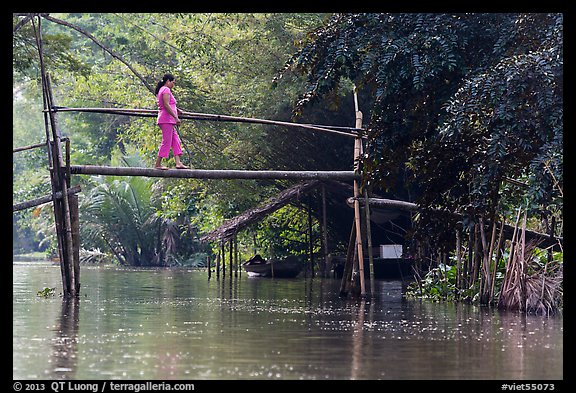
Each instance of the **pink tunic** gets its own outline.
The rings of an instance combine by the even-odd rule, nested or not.
[[[176,124],[176,120],[166,109],[164,105],[163,98],[163,94],[169,94],[170,97],[169,104],[175,114],[177,111],[176,104],[176,100],[172,94],[170,89],[166,86],[162,86],[159,91],[157,97],[157,102],[159,110],[157,120],[157,124],[168,123],[172,124]]]

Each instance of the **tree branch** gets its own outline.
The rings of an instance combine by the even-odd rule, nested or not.
[[[35,14],[13,14],[16,16],[25,16],[25,17],[17,22],[13,29],[13,34],[15,33],[28,22],[30,21]]]
[[[112,50],[108,48],[94,37],[94,36],[85,30],[75,25],[71,24],[67,22],[53,17],[48,14],[41,14],[42,17],[52,22],[66,26],[75,30],[86,36],[114,58],[120,61],[130,69],[134,75],[138,77],[143,83],[149,91],[153,94],[155,89],[147,82],[145,78],[141,75],[121,56]]]

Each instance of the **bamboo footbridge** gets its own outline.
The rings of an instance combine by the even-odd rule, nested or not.
[[[155,168],[116,167],[102,166],[78,166],[70,165],[71,174],[92,175],[143,176],[152,177],[162,177],[208,179],[281,179],[304,180],[352,180],[360,176],[353,171],[285,171],[263,170],[239,170],[177,169],[159,170]],[[219,122],[234,122],[281,126],[331,133],[356,138],[365,138],[364,130],[358,128],[294,123],[279,121],[214,114],[198,113],[182,111],[181,119],[200,120]],[[157,110],[147,109],[113,108],[74,108],[53,106],[51,110],[57,112],[84,112],[147,117],[157,117]]]
[[[46,142],[13,149],[13,153],[47,146],[50,168],[51,181],[53,194],[13,205],[13,212],[53,201],[61,266],[64,296],[78,296],[80,288],[79,249],[79,221],[77,193],[81,192],[80,186],[69,187],[71,175],[139,176],[165,178],[211,179],[276,179],[310,181],[353,181],[357,190],[361,175],[356,165],[355,170],[345,171],[230,170],[222,169],[164,169],[137,167],[122,167],[83,165],[71,165],[70,160],[70,138],[62,138],[57,116],[57,112],[87,112],[117,115],[156,117],[158,110],[117,108],[72,108],[53,105],[53,97],[50,88],[50,76],[43,71],[42,80],[46,134]],[[194,113],[183,111],[182,119],[239,122],[297,128],[319,132],[328,132],[335,135],[351,137],[355,139],[355,151],[354,162],[357,163],[362,149],[362,141],[365,137],[362,127],[340,127],[293,123],[260,119],[208,114]],[[357,111],[357,125],[361,125],[361,113]],[[303,184],[302,190],[310,188],[307,184]]]
[[[359,158],[362,150],[362,141],[365,137],[362,127],[362,114],[358,110],[358,102],[355,94],[356,127],[342,127],[294,123],[279,121],[214,114],[196,113],[183,111],[181,118],[186,119],[222,122],[240,122],[297,128],[354,138],[354,171],[267,171],[190,169],[168,169],[74,165],[70,164],[70,138],[63,138],[58,122],[57,112],[87,112],[117,115],[156,117],[158,110],[122,108],[69,108],[55,105],[51,87],[50,77],[45,68],[41,27],[41,18],[39,14],[36,22],[32,17],[39,57],[46,142],[13,149],[13,153],[43,147],[47,150],[52,192],[50,195],[13,205],[13,212],[52,201],[53,205],[64,297],[78,297],[80,292],[80,275],[79,252],[80,246],[78,200],[79,186],[71,187],[71,175],[96,175],[139,176],[171,178],[220,179],[277,179],[354,181],[356,243],[358,250],[358,260],[363,261],[360,219],[359,190],[360,171],[358,167]],[[363,264],[359,264],[362,292],[365,293]]]
[[[43,94],[45,105],[46,142],[13,149],[13,153],[47,146],[53,194],[13,205],[13,212],[53,201],[63,285],[64,297],[78,296],[80,291],[79,234],[78,194],[81,190],[80,186],[70,187],[70,175],[138,176],[168,178],[209,179],[279,179],[308,181],[280,194],[272,209],[278,208],[289,201],[282,196],[295,192],[304,192],[316,187],[320,181],[353,181],[354,196],[344,201],[355,211],[350,243],[354,248],[353,257],[348,255],[341,284],[341,294],[345,295],[356,285],[353,270],[358,271],[361,296],[366,296],[363,264],[358,262],[364,260],[363,251],[362,228],[365,228],[371,281],[370,289],[374,289],[373,257],[370,230],[370,206],[389,208],[413,212],[418,211],[418,205],[409,202],[378,198],[369,198],[367,190],[361,195],[359,185],[361,178],[358,161],[363,150],[362,141],[365,137],[362,127],[362,114],[358,109],[357,96],[355,95],[356,128],[282,122],[251,118],[184,112],[182,118],[198,120],[240,122],[298,128],[354,138],[354,171],[290,171],[268,170],[169,169],[165,170],[155,168],[82,165],[70,165],[70,138],[62,138],[57,119],[57,112],[87,112],[117,115],[156,117],[158,111],[147,109],[108,108],[72,108],[50,105],[53,99],[50,87],[50,76],[43,73]],[[218,229],[204,236],[203,241],[213,241],[217,239],[216,232],[222,238],[235,241],[235,235],[246,223],[238,224],[237,220],[232,219],[227,221]],[[248,211],[240,218],[260,216],[265,209],[255,208]],[[527,236],[546,240],[546,235],[527,230]],[[363,206],[366,217],[362,227],[360,211]],[[559,239],[553,238],[548,242],[552,247]],[[232,242],[230,248],[230,262],[232,259]],[[507,225],[506,231],[514,230]],[[62,153],[62,143],[66,148]]]
[[[70,139],[62,137],[58,125],[57,112],[87,112],[117,115],[157,117],[157,110],[116,108],[72,108],[55,106],[50,88],[50,76],[43,72],[43,94],[45,106],[44,112],[47,142],[13,149],[14,153],[40,147],[48,147],[51,179],[53,194],[13,205],[13,212],[53,201],[61,265],[64,296],[78,296],[80,288],[79,245],[79,221],[77,193],[81,192],[80,186],[70,187],[70,175],[140,176],[166,178],[213,179],[278,179],[308,181],[353,181],[356,189],[361,176],[357,167],[352,171],[300,171],[256,170],[194,169],[164,169],[136,167],[122,167],[83,165],[70,165]],[[364,132],[362,128],[324,126],[220,115],[193,113],[183,111],[181,118],[188,119],[214,121],[235,121],[247,123],[264,124],[305,129],[320,132],[329,132],[335,135],[351,137],[355,139],[355,151],[354,162],[358,161]],[[357,111],[357,125],[361,125],[361,113]],[[65,147],[62,153],[62,143]]]
[[[369,198],[367,188],[360,192],[361,169],[359,164],[366,132],[362,127],[362,114],[359,110],[357,97],[354,93],[355,115],[355,127],[343,127],[297,123],[222,115],[189,112],[183,111],[182,119],[200,120],[220,122],[238,122],[288,127],[354,138],[353,171],[284,171],[262,170],[159,169],[151,168],[74,165],[70,163],[70,138],[63,138],[58,122],[57,112],[87,112],[117,115],[157,117],[157,110],[120,108],[70,108],[55,105],[51,89],[50,78],[45,68],[40,23],[42,18],[38,17],[38,28],[34,25],[39,56],[42,85],[43,111],[46,136],[45,142],[13,149],[13,153],[39,148],[46,148],[51,182],[51,194],[32,200],[14,204],[13,212],[51,202],[53,206],[64,297],[78,297],[80,292],[80,273],[79,254],[80,244],[79,227],[78,194],[81,190],[80,186],[71,187],[71,175],[82,175],[140,176],[166,178],[215,179],[290,179],[310,182],[298,186],[302,190],[316,187],[311,182],[330,181],[353,181],[353,196],[348,201],[349,206],[355,210],[348,255],[354,255],[347,257],[340,293],[344,296],[354,287],[359,290],[361,296],[366,296],[364,264],[357,261],[364,261],[363,235],[367,244],[371,282],[370,289],[374,289],[374,278],[370,220],[370,206],[381,204],[403,210],[412,211],[417,210],[417,206],[407,202]],[[293,190],[285,190],[283,199],[271,204],[269,208],[277,208],[288,201]],[[239,229],[232,220],[222,226],[227,237]],[[262,216],[263,210],[253,209],[246,213],[246,217]],[[361,202],[364,207],[365,216],[364,225],[361,225]],[[205,236],[206,240],[211,240],[212,233]],[[534,234],[542,239],[547,237],[542,234]],[[326,222],[326,211],[322,212]],[[229,252],[232,259],[232,245]],[[355,270],[359,275],[351,274]]]

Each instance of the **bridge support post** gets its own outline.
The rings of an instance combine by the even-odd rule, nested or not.
[[[355,200],[354,205],[354,216],[356,232],[356,243],[358,259],[358,268],[360,279],[360,293],[361,297],[365,297],[366,295],[364,271],[364,263],[362,239],[360,208],[359,200],[360,196],[360,190],[358,179],[354,178],[354,196]],[[360,137],[355,138],[354,157],[354,170],[355,174],[360,174],[360,163],[362,148],[362,139]],[[354,95],[356,122],[356,127],[362,127],[362,113],[358,109],[357,95],[355,91]]]
[[[366,294],[364,268],[364,261],[360,207],[360,191],[359,180],[361,174],[360,163],[362,152],[362,135],[359,134],[355,139],[354,152],[354,162],[353,160],[354,174],[353,185],[354,201],[353,205],[354,209],[354,220],[350,239],[349,248],[341,284],[340,296],[346,296],[350,287],[354,287],[356,279],[353,271],[357,265],[360,284],[360,296],[365,298]],[[356,92],[354,90],[355,118],[356,122],[355,127],[362,128],[362,113],[358,108],[358,101]],[[351,247],[354,240],[355,246]]]
[[[75,232],[74,227],[79,228],[77,223],[73,225],[72,222],[77,221],[77,198],[74,194],[69,197],[68,192],[70,180],[65,170],[68,165],[64,164],[61,145],[62,138],[57,121],[50,84],[50,79],[45,70],[43,51],[41,25],[41,17],[38,15],[38,27],[34,24],[35,36],[39,54],[41,73],[44,110],[44,117],[47,142],[46,142],[49,161],[52,190],[53,196],[61,192],[62,198],[53,198],[54,215],[63,284],[63,297],[78,297],[80,288],[79,275],[79,230]],[[73,214],[72,209],[76,209]]]

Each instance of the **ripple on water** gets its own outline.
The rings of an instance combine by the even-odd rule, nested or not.
[[[380,282],[376,298],[366,302],[339,298],[339,280],[254,280],[242,277],[235,281],[207,279],[205,274],[191,271],[147,270],[83,269],[82,282],[83,292],[75,314],[65,310],[60,299],[37,299],[34,295],[39,282],[46,286],[60,286],[60,269],[15,267],[13,311],[13,378],[136,379],[434,379],[438,378],[509,379],[562,379],[562,318],[534,318],[464,305],[459,306],[402,300],[401,283]]]

